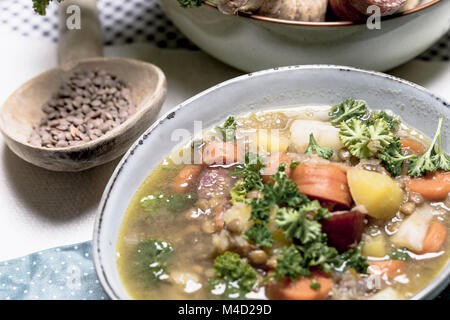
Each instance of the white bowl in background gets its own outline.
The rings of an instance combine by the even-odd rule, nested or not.
[[[208,3],[198,8],[181,8],[177,0],[160,0],[165,13],[182,32],[195,44],[203,50],[223,62],[243,71],[250,72],[276,67],[303,64],[327,64],[346,65],[371,70],[386,71],[412,59],[427,49],[450,29],[450,0],[427,0],[418,7],[398,15],[384,18],[381,22],[381,30],[369,30],[365,23],[356,23],[347,21],[335,22],[306,22],[285,20],[253,15],[244,15],[234,16],[221,14],[214,5]]]
[[[193,97],[177,106],[153,124],[130,148],[115,170],[104,192],[96,219],[93,238],[93,257],[96,270],[101,283],[108,295],[114,299],[131,299],[120,280],[116,262],[116,248],[120,227],[127,209],[134,195],[147,177],[171,151],[180,146],[180,142],[170,140],[171,134],[176,129],[184,128],[194,133],[194,121],[202,120],[205,129],[222,122],[230,115],[237,115],[259,110],[271,109],[282,106],[305,105],[335,105],[349,97],[365,100],[371,109],[390,109],[402,117],[404,122],[421,131],[429,137],[435,133],[438,117],[445,117],[443,141],[445,150],[450,150],[450,104],[424,88],[411,83],[385,74],[338,66],[312,65],[308,66],[294,66],[267,70],[241,76],[219,84]],[[450,281],[450,266],[448,262],[443,271],[424,289],[413,298],[415,299],[434,298]]]

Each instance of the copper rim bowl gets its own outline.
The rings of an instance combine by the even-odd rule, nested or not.
[[[227,15],[220,12],[214,4],[207,2],[199,8],[182,8],[176,0],[161,0],[162,9],[171,20],[190,40],[204,51],[225,63],[243,71],[250,72],[284,66],[306,64],[326,64],[345,65],[369,70],[382,71],[389,70],[410,60],[422,53],[442,37],[450,28],[449,18],[450,0],[430,0],[413,9],[395,15],[383,17],[379,24],[367,23],[363,21],[354,22],[350,21],[308,22],[286,20],[250,14]]]
[[[238,15],[246,18],[274,23],[290,25],[307,26],[317,27],[336,26],[363,25],[367,23],[364,21],[337,21],[315,22],[307,22],[290,20],[268,17],[255,14],[251,14],[239,13]],[[446,1],[444,0],[429,0],[431,1],[424,2],[420,4],[416,7],[408,10],[406,10],[394,15],[383,17],[383,20],[387,20],[409,15],[423,10],[436,4],[441,1]],[[205,4],[218,10],[216,5],[214,3],[209,1],[205,1]]]

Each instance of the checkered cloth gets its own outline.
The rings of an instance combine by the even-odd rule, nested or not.
[[[151,42],[162,48],[170,48],[197,49],[173,24],[163,13],[157,0],[125,0],[121,1],[103,0],[98,0],[98,4],[103,30],[105,45],[115,45],[139,42]],[[5,25],[15,32],[24,36],[48,38],[58,42],[58,20],[56,4],[51,4],[45,17],[34,14],[31,0],[0,0],[0,10],[1,14],[0,23]],[[426,61],[450,61],[450,31],[432,47],[418,58]]]
[[[112,45],[127,44],[137,42],[152,42],[161,48],[184,48],[197,49],[166,17],[160,7],[158,0],[126,0],[122,1],[98,0],[98,6],[103,29],[104,45]],[[49,6],[46,16],[40,16],[34,13],[31,0],[0,0],[0,24],[8,27],[14,32],[26,37],[43,38],[58,42],[58,18],[56,1]]]

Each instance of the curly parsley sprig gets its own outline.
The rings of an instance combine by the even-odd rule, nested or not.
[[[313,134],[311,132],[310,137],[309,144],[307,148],[304,153],[304,154],[309,155],[316,155],[322,158],[326,159],[330,159],[332,156],[334,152],[332,147],[321,147],[317,142],[315,139]]]
[[[369,112],[364,102],[352,99],[348,99],[339,105],[332,108],[329,114],[331,123],[340,125],[339,137],[344,145],[354,157],[361,159],[376,157],[380,159],[385,167],[392,175],[397,176],[402,174],[406,162],[408,163],[407,168],[407,175],[414,177],[419,177],[423,176],[427,173],[439,170],[450,171],[450,156],[444,152],[442,144],[442,128],[443,118],[439,119],[438,127],[436,133],[428,150],[423,154],[419,156],[412,154],[408,155],[403,152],[399,137],[393,134],[399,129],[400,123],[398,119],[384,111],[378,112]]]
[[[274,241],[272,233],[267,227],[273,208],[278,208],[275,214],[275,223],[284,232],[284,236],[293,242],[292,246],[283,248],[278,259],[275,277],[288,277],[292,279],[304,275],[310,275],[310,268],[319,267],[327,273],[336,268],[353,268],[359,272],[363,273],[367,272],[367,266],[359,248],[344,253],[340,255],[336,249],[327,245],[327,235],[322,232],[321,219],[330,219],[330,214],[327,208],[322,208],[319,201],[310,199],[299,191],[297,185],[285,174],[286,164],[282,163],[272,177],[273,181],[268,182],[261,190],[263,198],[253,198],[248,201],[252,208],[251,219],[254,225],[245,232],[245,238],[261,246],[271,247]]]
[[[416,154],[405,155],[401,148],[400,138],[395,136],[395,141],[386,147],[384,148],[379,148],[380,152],[378,153],[378,157],[382,162],[386,170],[395,176],[402,175],[403,165],[406,160],[411,161],[417,158]]]
[[[235,177],[242,177],[242,188],[249,192],[253,190],[261,190],[264,185],[262,179],[262,169],[264,168],[264,164],[262,158],[257,154],[252,153],[248,152],[245,155],[244,163],[240,163],[235,166],[231,175]]]
[[[368,125],[360,119],[352,119],[346,122],[342,122],[340,127],[339,138],[352,155],[360,159],[364,159],[372,157],[375,155],[377,147],[386,147],[395,141],[395,137],[389,128],[389,126],[384,119],[378,118],[372,125]]]
[[[266,184],[262,184],[262,187],[259,189],[263,197],[250,199],[246,202],[252,207],[251,215],[251,219],[253,223],[252,227],[246,231],[244,237],[258,245],[270,247],[274,241],[272,233],[267,228],[271,215],[271,210],[276,207],[283,206],[299,209],[303,206],[308,204],[311,202],[308,197],[300,193],[297,186],[293,181],[289,179],[285,171],[286,169],[286,163],[282,163],[279,167],[277,171],[272,177],[273,181],[270,181]]]
[[[32,0],[33,6],[33,10],[34,8],[35,12],[41,15],[45,15],[46,14],[46,10],[48,6],[52,0]],[[58,3],[60,3],[64,0],[57,0]]]
[[[439,120],[437,130],[428,150],[423,154],[418,157],[411,160],[408,169],[408,175],[415,177],[420,177],[424,175],[429,172],[433,172],[440,169],[446,171],[450,171],[450,158],[444,151],[442,145],[442,128],[443,120],[442,116]],[[436,149],[436,143],[438,143],[437,150]]]
[[[236,122],[234,117],[230,116],[226,120],[222,126],[216,126],[215,129],[216,131],[220,136],[222,140],[227,142],[231,142],[235,139],[237,127],[237,122]]]
[[[381,119],[385,120],[388,125],[390,131],[394,132],[398,131],[398,130],[400,126],[400,122],[396,117],[391,115],[384,111],[377,111],[369,113],[371,114],[369,118],[366,122],[367,125],[373,125],[374,123],[377,119]]]
[[[215,259],[213,268],[216,274],[214,278],[209,279],[208,284],[215,294],[223,296],[227,298],[244,298],[246,294],[252,290],[257,281],[257,272],[247,263],[242,261],[239,254],[227,251]]]
[[[365,101],[360,100],[356,100],[349,98],[344,101],[340,104],[333,107],[329,113],[330,121],[333,125],[337,125],[350,119],[362,119],[367,118],[368,114],[368,110]]]
[[[294,245],[292,245],[281,248],[279,256],[277,260],[277,266],[275,270],[274,277],[275,279],[280,280],[286,277],[290,278],[291,280],[295,280],[302,276],[306,276],[310,275],[309,269],[303,266],[303,257]]]

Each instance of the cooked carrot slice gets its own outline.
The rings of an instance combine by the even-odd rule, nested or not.
[[[175,178],[173,183],[172,188],[176,193],[183,194],[189,191],[194,184],[196,183],[197,179],[201,172],[203,168],[201,165],[188,165],[181,169]]]
[[[400,142],[402,146],[401,148],[404,149],[408,149],[416,154],[420,155],[424,153],[425,151],[423,145],[416,141],[411,139],[405,139],[407,138],[403,139],[400,139]]]
[[[426,253],[437,252],[442,246],[446,238],[447,232],[447,228],[441,223],[437,221],[433,221],[428,228],[426,235],[423,242],[423,252]]]
[[[345,169],[335,165],[323,165],[301,164],[292,170],[291,179],[297,184],[299,191],[308,196],[322,200],[335,202],[343,205],[347,207],[351,207],[352,200],[348,185]]]
[[[262,178],[265,183],[272,180],[271,176],[276,173],[279,167],[282,163],[286,163],[286,167],[285,171],[287,175],[288,176],[289,176],[291,171],[290,167],[291,161],[292,163],[292,158],[287,155],[283,153],[280,153],[269,156],[266,160]]]
[[[314,272],[312,276],[306,277],[302,277],[295,281],[292,281],[288,278],[281,282],[272,281],[268,283],[267,287],[268,294],[270,298],[280,300],[322,300],[327,298],[332,287],[332,278],[320,272]],[[316,290],[310,285],[314,282],[319,286]]]
[[[450,172],[445,172],[437,171],[439,172],[430,173],[422,178],[416,178],[406,181],[406,185],[409,191],[416,192],[421,194],[427,199],[432,201],[436,201],[443,200],[449,194],[450,190]]]
[[[205,146],[203,150],[202,155],[203,163],[209,165],[219,164],[217,165],[225,164],[232,164],[238,161],[242,158],[241,153],[236,145],[231,143],[225,142],[212,142]]]
[[[393,278],[398,275],[402,274],[405,272],[406,266],[404,262],[400,260],[386,260],[384,261],[380,261],[372,262],[370,263],[370,267],[373,271],[373,272],[382,276],[386,275],[389,278]]]

